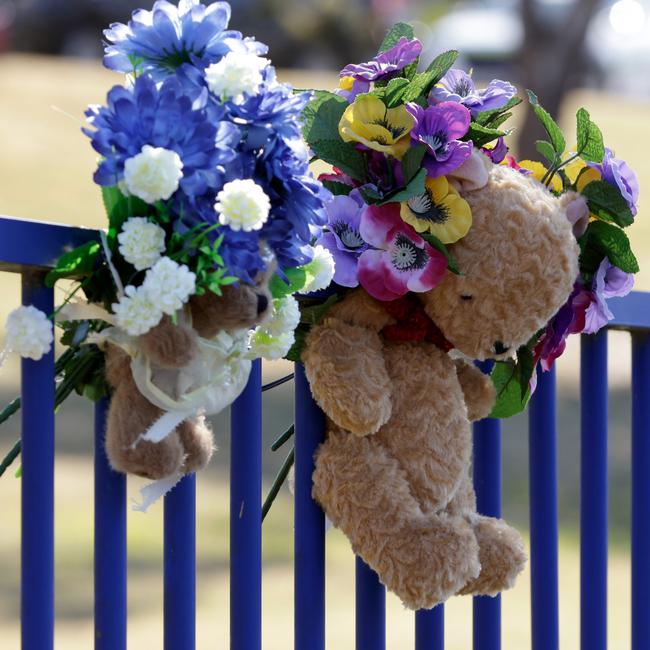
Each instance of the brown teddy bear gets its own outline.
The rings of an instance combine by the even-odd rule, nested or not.
[[[557,312],[570,293],[578,273],[578,248],[564,210],[572,195],[558,199],[538,182],[504,166],[492,166],[486,187],[462,193],[472,209],[473,225],[466,237],[449,247],[463,275],[448,274],[434,290],[392,302],[379,302],[358,288],[331,308],[323,322],[311,331],[302,357],[314,397],[328,417],[327,439],[317,451],[313,493],[334,525],[348,536],[356,553],[377,572],[382,582],[411,609],[430,608],[457,593],[491,595],[512,586],[526,559],[520,535],[502,520],[478,515],[470,473],[472,435],[470,423],[489,415],[496,394],[490,379],[468,362],[448,354],[452,347],[468,359],[502,359],[514,353]],[[404,340],[400,335],[401,322],[417,317],[427,322],[422,340]]]
[[[191,473],[201,469],[208,463],[213,451],[212,434],[204,416],[184,420],[172,433],[157,443],[139,439],[163,414],[163,410],[151,402],[139,390],[133,377],[130,355],[116,344],[108,344],[106,351],[106,377],[113,391],[108,417],[105,444],[110,464],[116,471],[134,474],[154,480],[166,478],[179,473]],[[268,271],[259,276],[255,285],[240,284],[223,287],[221,297],[210,291],[201,296],[193,295],[185,309],[185,323],[174,324],[168,317],[138,340],[140,350],[155,366],[173,377],[175,372],[187,366],[199,352],[197,345],[198,337],[211,340],[220,330],[236,330],[252,328],[264,321],[272,308],[272,300],[268,285],[275,266],[269,265]]]

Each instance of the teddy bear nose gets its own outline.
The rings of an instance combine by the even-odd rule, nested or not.
[[[267,309],[268,305],[268,299],[265,295],[261,294],[257,294],[257,311],[258,315],[261,314]]]
[[[506,353],[510,348],[509,346],[505,346],[503,342],[498,340],[494,342],[494,352],[499,355],[502,354]]]

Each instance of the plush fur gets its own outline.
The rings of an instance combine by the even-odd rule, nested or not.
[[[303,359],[314,397],[328,416],[327,439],[317,451],[313,494],[335,526],[348,535],[354,550],[377,572],[382,582],[410,608],[430,608],[457,593],[492,595],[510,587],[526,561],[524,546],[519,534],[502,520],[478,515],[470,474],[472,434],[470,422],[489,415],[496,395],[491,381],[472,365],[456,360],[431,343],[405,343],[383,340],[380,330],[393,322],[381,304],[358,288],[333,307],[308,337]],[[578,249],[561,202],[535,181],[504,167],[492,166],[487,186],[464,194],[473,212],[473,225],[468,235],[450,248],[464,275],[447,274],[443,282],[428,294],[417,294],[428,314],[458,351],[473,359],[500,358],[511,355],[551,318],[569,295],[578,272]]]
[[[214,449],[212,433],[204,417],[184,421],[177,429],[159,443],[143,441],[132,447],[135,440],[163,415],[163,411],[148,401],[139,391],[132,376],[129,356],[117,346],[109,345],[106,350],[106,378],[113,391],[108,417],[105,445],[111,466],[117,471],[134,474],[154,480],[165,478],[179,472],[192,473],[202,469],[209,461]],[[187,312],[191,325],[174,325],[167,316],[152,330],[139,338],[140,350],[158,367],[172,371],[186,366],[197,352],[196,337],[213,338],[219,331],[257,326],[271,311],[272,299],[267,285],[274,268],[270,263],[268,272],[259,276],[256,285],[225,286],[222,297],[210,292],[200,296],[193,296],[188,303]]]

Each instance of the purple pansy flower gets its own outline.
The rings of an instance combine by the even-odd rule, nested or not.
[[[383,79],[404,68],[417,60],[422,50],[422,43],[417,39],[409,39],[402,36],[399,41],[390,49],[379,54],[369,62],[358,64],[350,64],[341,70],[340,77],[352,77],[357,80],[374,81]]]
[[[485,89],[477,90],[475,84],[470,75],[462,70],[451,68],[431,91],[429,97],[429,103],[436,104],[449,101],[459,103],[467,107],[473,116],[481,112],[501,108],[517,93],[516,88],[510,83],[496,79],[491,81]]]
[[[358,276],[360,284],[373,297],[384,301],[397,299],[410,291],[419,292],[429,291],[439,284],[446,272],[447,260],[443,254],[434,249],[407,224],[400,217],[400,203],[391,203],[381,206],[371,206],[363,211],[360,226],[360,233],[363,239],[374,248],[367,249],[360,257],[358,264]]]
[[[436,177],[444,175],[458,168],[471,155],[473,146],[471,141],[461,143],[459,139],[467,133],[471,118],[468,109],[456,103],[450,102],[445,102],[425,109],[414,103],[406,105],[407,111],[415,118],[415,125],[411,132],[411,138],[417,143],[424,143],[427,147],[427,152],[423,160],[423,165],[427,170],[429,177]]]
[[[614,152],[608,147],[606,147],[604,160],[600,164],[590,163],[590,166],[596,169],[601,173],[603,180],[617,187],[627,202],[633,215],[637,215],[637,208],[636,204],[639,197],[639,183],[636,173],[629,167],[625,161],[614,157]]]
[[[634,285],[634,276],[623,271],[610,263],[606,256],[601,263],[593,279],[592,290],[594,299],[586,311],[585,325],[582,331],[586,333],[595,333],[607,324],[614,316],[608,306],[607,299],[614,297],[623,297],[631,291]]]
[[[549,322],[543,335],[535,349],[534,356],[536,363],[539,359],[542,370],[547,371],[551,368],[555,359],[562,355],[566,346],[566,339],[570,334],[582,332],[585,326],[586,312],[594,300],[593,294],[581,284],[576,282],[572,293],[566,302]],[[531,391],[535,388],[531,385]]]
[[[483,147],[481,150],[485,155],[487,155],[494,164],[498,164],[502,162],[505,158],[509,150],[504,137],[500,137],[496,142],[495,146],[492,148]]]
[[[359,257],[368,248],[368,244],[364,241],[360,233],[360,226],[362,214],[367,207],[358,190],[353,190],[349,196],[341,195],[335,196],[326,206],[328,218],[328,232],[322,235],[318,242],[331,252],[335,260],[335,269],[334,280],[337,284],[347,287],[354,287],[358,286],[357,266]]]
[[[361,79],[353,79],[351,86],[348,88],[340,87],[334,93],[345,98],[349,103],[353,103],[358,95],[366,93],[370,90],[371,82]]]

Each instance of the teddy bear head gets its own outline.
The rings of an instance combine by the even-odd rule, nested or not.
[[[223,286],[220,295],[210,292],[190,298],[190,307],[193,326],[200,336],[210,339],[220,331],[253,328],[265,321],[272,311],[272,297],[269,285],[277,266],[275,256],[264,246],[262,252],[265,265],[265,270],[258,273],[252,284],[240,283]]]
[[[579,249],[566,214],[566,206],[575,197],[570,195],[557,198],[535,180],[505,166],[491,165],[487,186],[462,194],[472,209],[473,223],[468,235],[448,248],[461,270],[461,275],[447,273],[442,283],[422,298],[426,312],[459,351],[474,359],[500,359],[511,356],[548,322],[569,297],[578,274]]]

